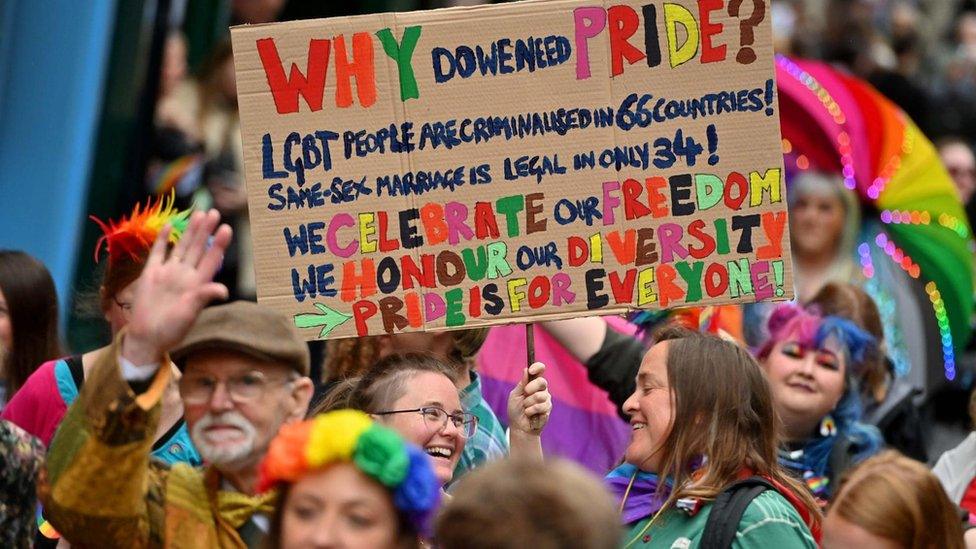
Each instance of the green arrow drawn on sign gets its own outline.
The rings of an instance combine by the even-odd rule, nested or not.
[[[322,314],[307,313],[295,315],[294,318],[295,325],[299,328],[312,328],[323,327],[318,338],[324,338],[337,327],[349,320],[352,316],[333,309],[321,303],[315,303],[314,305]]]

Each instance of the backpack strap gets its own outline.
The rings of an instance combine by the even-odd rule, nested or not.
[[[754,476],[734,483],[718,495],[712,505],[699,545],[699,549],[726,549],[730,547],[735,538],[739,523],[746,509],[755,498],[766,490],[777,490],[768,480],[761,477]]]

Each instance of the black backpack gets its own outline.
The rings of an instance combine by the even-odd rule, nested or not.
[[[742,515],[751,502],[762,493],[767,490],[778,490],[769,481],[761,477],[754,476],[734,483],[718,495],[712,505],[699,545],[699,549],[728,549],[735,538]]]

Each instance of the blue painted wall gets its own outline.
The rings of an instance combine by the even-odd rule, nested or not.
[[[76,254],[91,252],[77,249],[85,214],[89,174],[93,156],[115,14],[115,0],[0,0],[0,248],[23,249],[45,263],[51,272],[59,291],[63,312],[70,297]]]

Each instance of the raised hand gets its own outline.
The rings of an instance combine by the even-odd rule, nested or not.
[[[539,436],[548,420],[552,409],[552,402],[551,395],[548,390],[548,384],[545,378],[541,377],[545,371],[545,367],[542,363],[536,362],[523,372],[522,380],[510,393],[508,405],[508,415],[512,431],[535,436]],[[535,377],[530,382],[529,374]]]
[[[220,266],[225,251],[231,240],[232,232],[228,225],[219,225],[220,217],[216,210],[193,213],[186,230],[167,258],[166,247],[170,231],[169,225],[160,232],[151,250],[142,273],[137,282],[131,317],[122,350],[123,357],[137,365],[161,362],[164,354],[178,344],[191,328],[202,309],[213,299],[226,299],[229,290],[222,284],[213,282],[213,278]]]

